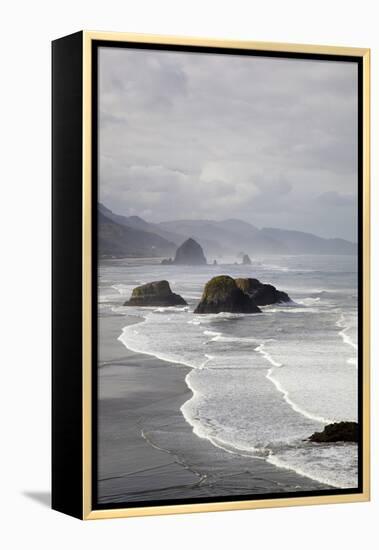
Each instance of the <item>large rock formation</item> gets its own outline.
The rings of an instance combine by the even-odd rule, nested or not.
[[[250,278],[239,278],[235,280],[238,287],[252,298],[258,306],[263,306],[278,303],[288,302],[291,301],[290,297],[285,292],[277,290],[273,285],[261,283],[258,279]]]
[[[326,426],[322,432],[316,432],[311,436],[309,438],[310,441],[320,443],[347,442],[358,442],[359,438],[359,434],[358,425],[356,422],[352,422],[342,421],[344,422],[333,423]]]
[[[189,238],[177,249],[175,257],[173,263],[181,265],[205,265],[207,262],[202,247],[193,238]]]
[[[163,280],[161,281],[157,281],[145,284],[138,287],[134,288],[130,300],[124,303],[125,306],[152,306],[163,307],[181,305],[187,305],[186,301],[179,295],[172,292],[168,282],[169,281]]]
[[[250,258],[248,254],[244,254],[242,260],[242,264],[245,265],[252,265],[251,259]]]
[[[211,279],[206,285],[201,299],[194,312],[199,314],[227,312],[236,313],[259,313],[260,311],[254,300],[240,289],[233,278],[229,276],[218,276]]]

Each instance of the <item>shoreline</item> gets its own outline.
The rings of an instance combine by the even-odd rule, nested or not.
[[[259,458],[242,456],[214,446],[209,440],[195,435],[191,426],[181,412],[182,405],[193,395],[185,380],[191,368],[167,362],[150,355],[130,351],[118,338],[125,326],[139,323],[140,317],[113,314],[100,316],[101,332],[99,372],[99,423],[99,481],[98,485],[99,503],[138,502],[153,500],[185,499],[245,495],[277,494],[290,492],[328,490],[336,488],[318,482],[290,470],[279,467]]]

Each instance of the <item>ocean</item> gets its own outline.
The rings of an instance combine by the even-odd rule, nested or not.
[[[336,488],[356,488],[358,483],[358,460],[357,445],[352,443],[320,444],[310,443],[307,438],[316,431],[321,431],[326,424],[343,420],[357,421],[358,374],[357,363],[357,258],[353,256],[275,256],[254,257],[253,265],[164,266],[156,259],[127,259],[102,261],[99,268],[99,317],[111,314],[136,316],[140,322],[120,329],[119,341],[131,351],[154,356],[177,368],[181,365],[191,369],[184,379],[193,396],[181,406],[181,412],[196,436],[229,453],[247,457],[256,457],[275,465]],[[262,314],[226,314],[195,315],[193,311],[201,296],[205,283],[214,276],[223,274],[238,277],[254,277],[289,293],[292,303],[262,307]],[[148,308],[123,306],[135,286],[162,278],[169,281],[172,291],[181,295],[188,303],[188,307]]]

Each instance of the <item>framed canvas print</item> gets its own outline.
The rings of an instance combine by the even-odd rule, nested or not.
[[[81,32],[53,41],[53,508],[82,519],[360,501],[369,499],[369,49],[247,42],[94,32]]]

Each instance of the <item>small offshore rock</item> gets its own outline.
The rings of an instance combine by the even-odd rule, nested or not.
[[[318,443],[348,442],[354,442],[358,443],[359,439],[359,431],[357,422],[344,421],[326,425],[322,432],[316,432],[309,437],[310,441]]]

